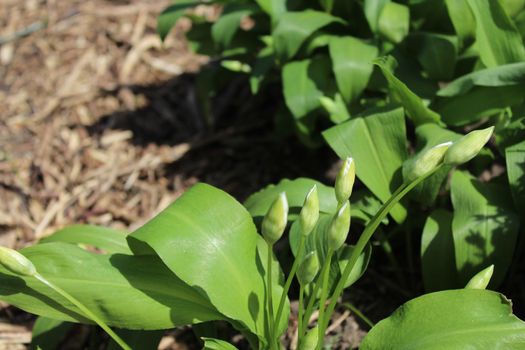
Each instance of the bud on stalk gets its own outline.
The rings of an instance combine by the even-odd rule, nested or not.
[[[465,289],[485,289],[488,285],[493,274],[494,269],[494,265],[490,265],[490,266],[477,273],[476,275],[472,277],[465,287]]]
[[[4,247],[0,247],[0,264],[7,269],[12,272],[18,275],[25,276],[34,276],[37,272],[35,267],[33,263],[23,255],[15,250],[8,248]]]
[[[287,224],[288,209],[288,204],[286,195],[283,191],[272,204],[264,218],[262,224],[262,234],[264,238],[269,244],[273,244],[280,239],[283,234]]]
[[[489,140],[493,132],[494,128],[493,126],[482,130],[475,130],[465,135],[451,145],[446,153],[444,159],[444,164],[454,165],[458,165],[466,162],[475,157]]]
[[[350,204],[347,200],[334,216],[332,220],[328,229],[328,236],[327,234],[329,248],[336,251],[342,246],[346,239],[349,231],[351,218],[350,211]]]
[[[335,191],[336,197],[339,203],[342,203],[346,201],[350,198],[355,180],[355,163],[352,157],[348,157],[344,162],[336,178],[335,185]]]
[[[303,206],[301,210],[299,218],[299,222],[301,229],[301,234],[305,236],[310,234],[314,228],[318,220],[319,216],[319,201],[317,187],[315,184],[310,190],[307,195]]]
[[[318,273],[319,269],[319,262],[317,254],[314,250],[306,255],[298,269],[297,273],[297,277],[301,285],[304,286],[312,282]]]
[[[424,175],[430,172],[440,165],[443,161],[445,154],[449,148],[452,144],[452,142],[446,142],[437,145],[423,152],[410,161],[409,162],[406,173],[406,181],[411,182]]]

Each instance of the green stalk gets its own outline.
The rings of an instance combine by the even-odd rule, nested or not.
[[[309,321],[310,318],[313,311],[313,307],[318,293],[321,286],[321,277],[324,273],[325,270],[327,266],[328,265],[324,264],[321,269],[320,273],[316,281],[315,285],[311,294],[309,298],[308,304],[303,318],[303,329],[299,329],[299,337],[301,337],[305,335],[305,331],[308,325]]]
[[[300,285],[299,296],[298,315],[298,337],[297,344],[299,345],[296,347],[300,349],[300,345],[301,337],[299,337],[299,333],[302,328],[302,324],[303,320],[302,320],[304,312],[304,287],[301,283]]]
[[[267,242],[268,246],[267,263],[267,290],[268,312],[268,325],[270,337],[269,341],[270,345],[270,349],[275,349],[274,329],[275,325],[274,324],[273,303],[272,290],[273,292],[272,279],[272,260],[273,244]]]
[[[321,293],[319,305],[319,319],[318,324],[324,324],[325,310],[325,304],[327,299],[328,289],[328,285],[329,269],[331,262],[333,254],[333,250],[329,248],[328,253],[324,262],[323,271],[323,275],[321,275],[321,283],[322,281],[321,289]],[[319,327],[319,332],[318,341],[316,349],[320,349],[323,343],[324,337],[324,327]]]
[[[298,250],[289,274],[285,283],[283,291],[280,299],[276,316],[274,323],[276,326],[275,332],[277,333],[277,327],[279,326],[283,311],[285,302],[292,282],[297,270],[303,254],[305,243],[305,236],[301,234]],[[272,334],[272,336],[277,337],[279,334]]]
[[[326,317],[329,320],[335,308],[338,298],[342,294],[344,287],[344,282],[347,281],[348,277],[359,257],[379,225],[384,218],[397,203],[411,190],[422,181],[441,169],[442,165],[441,164],[428,173],[416,179],[410,183],[401,185],[383,205],[379,211],[373,217],[359,238],[351,255],[343,271],[342,275],[337,284],[330,302],[327,308]],[[326,322],[323,322],[320,327],[324,333],[327,326]]]
[[[37,273],[33,276],[41,282],[49,287],[62,296],[74,305],[90,319],[99,325],[120,347],[125,350],[131,350],[131,348],[101,319],[96,315],[92,312],[79,301],[71,295],[59,287],[43,277],[43,276]]]
[[[347,302],[342,305],[347,308],[351,311],[363,321],[371,328],[373,328],[374,327],[374,323],[362,313],[359,309],[349,302]]]

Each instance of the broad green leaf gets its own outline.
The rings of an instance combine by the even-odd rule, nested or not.
[[[204,340],[204,345],[203,350],[237,350],[237,348],[231,344],[222,340],[211,338],[202,338],[203,342]]]
[[[271,17],[272,19],[272,23],[275,23],[281,16],[285,11],[286,13],[286,2],[281,0],[256,0],[257,4],[262,8],[264,12],[268,13]]]
[[[375,63],[381,70],[387,81],[390,89],[390,93],[394,101],[400,104],[405,108],[407,116],[417,125],[420,125],[426,123],[440,123],[440,115],[428,108],[418,96],[413,93],[410,89],[393,74],[391,66],[395,64],[392,57],[383,57],[376,60]]]
[[[389,317],[376,324],[364,339],[359,349],[366,350],[402,350],[417,349],[434,350],[499,349],[514,350],[523,349],[525,345],[525,323],[512,314],[511,302],[501,294],[492,291],[472,289],[442,291],[424,295],[409,301],[400,307]]]
[[[286,193],[291,213],[292,214],[294,209],[299,212],[303,205],[306,196],[310,189],[315,185],[317,186],[320,208],[320,212],[329,213],[334,213],[337,209],[337,202],[333,188],[325,185],[318,181],[307,178],[298,178],[293,180],[286,179],[282,180],[276,185],[270,185],[259,191],[251,195],[244,203],[244,205],[253,217],[263,217],[279,193],[284,192]],[[295,219],[295,216],[289,214],[289,219]]]
[[[498,0],[468,0],[468,3],[474,15],[476,22],[476,40],[481,60],[486,67],[493,67],[504,64],[525,61],[525,49],[520,34],[512,21],[505,12]]]
[[[522,211],[525,207],[525,140],[519,143],[505,149],[507,170],[507,174],[509,181],[511,190],[517,210]]]
[[[391,0],[364,0],[363,4],[363,8],[365,16],[373,33],[376,33],[381,13],[384,7]]]
[[[501,0],[500,3],[503,8],[508,15],[510,17],[514,17],[520,13],[521,13],[525,6],[525,1],[523,0]]]
[[[116,330],[117,334],[133,349],[157,349],[161,340],[164,335],[165,331],[163,330],[146,331],[140,330],[128,330],[120,329]],[[114,340],[110,340],[108,345],[107,350],[121,350],[121,348]]]
[[[262,340],[266,339],[265,318],[265,295],[264,272],[260,267],[265,265],[266,257],[257,245],[263,239],[259,236],[248,211],[232,197],[220,190],[205,184],[197,184],[167,208],[143,226],[128,236],[128,243],[135,254],[157,254],[170,270],[178,277],[197,290],[213,304],[219,312],[239,322]],[[274,290],[274,299],[279,300],[282,288],[276,283]],[[223,288],[229,285],[233,288]]]
[[[484,69],[467,74],[455,80],[437,92],[437,95],[443,97],[451,97],[468,93],[470,91],[477,86],[491,87],[512,86],[516,86],[525,83],[525,62],[517,63],[502,65],[497,67]]]
[[[376,198],[370,191],[364,188],[353,191],[351,198],[351,212],[352,220],[358,220],[364,224],[368,223],[371,218],[379,211],[382,205],[381,201]],[[388,224],[388,217],[383,220],[383,224]]]
[[[196,6],[200,4],[198,1],[193,0],[174,4],[166,8],[159,16],[157,20],[157,31],[160,36],[163,41],[173,26],[175,25],[177,21],[185,15],[187,10]]]
[[[417,149],[413,157],[404,162],[403,167],[403,172],[404,178],[406,178],[405,174],[406,168],[411,160],[418,156],[421,153],[439,144],[459,139],[462,135],[458,134],[447,129],[442,128],[435,124],[424,124],[416,128]],[[408,195],[412,199],[422,204],[429,206],[433,204],[439,192],[439,191],[451,168],[450,166],[443,166],[443,168],[439,170],[414,188]]]
[[[102,250],[107,253],[116,253],[131,254],[131,251],[128,246],[126,239],[126,233],[115,229],[105,227],[90,225],[72,225],[58,231],[47,237],[40,240],[40,243],[61,242],[70,243],[80,245],[87,245],[95,247]]]
[[[475,36],[476,27],[476,23],[472,12],[466,0],[445,0],[446,5],[448,13],[461,44],[463,45],[469,40]]]
[[[74,325],[73,323],[42,317],[38,317],[33,326],[32,334],[31,349],[52,350],[58,349],[63,340]]]
[[[316,58],[299,61],[290,62],[283,67],[282,74],[283,91],[286,104],[296,119],[304,117],[321,106],[319,98],[323,96],[330,83],[330,63],[327,57],[316,57]]]
[[[373,70],[373,65],[372,61],[377,57],[378,51],[376,47],[350,36],[344,37],[336,37],[332,38],[329,45],[330,57],[331,57],[333,70],[339,90],[346,103],[349,104],[358,98],[367,86],[369,80]]]
[[[275,59],[272,47],[266,47],[259,52],[253,65],[253,66],[250,78],[250,87],[253,94],[257,94],[258,93],[263,82],[270,74],[270,72],[275,65]]]
[[[430,79],[445,81],[452,79],[454,73],[458,51],[458,43],[456,37],[430,33],[417,33],[408,37],[410,40],[410,45],[413,49],[419,62]]]
[[[424,286],[426,291],[435,291],[458,288],[454,251],[454,243],[452,233],[452,213],[442,209],[436,209],[427,219],[423,231],[421,241],[421,263]]]
[[[345,23],[341,19],[330,15],[324,12],[308,10],[297,12],[286,12],[281,15],[272,34],[274,41],[274,46],[277,58],[283,63],[295,56],[299,49],[306,39],[319,29],[331,23]]]
[[[212,25],[211,32],[214,41],[221,50],[229,47],[235,35],[239,29],[240,23],[243,18],[252,14],[255,9],[251,6],[244,6],[236,4],[230,4],[225,6],[223,12],[217,21]]]
[[[524,114],[519,113],[520,116],[513,117],[501,120],[501,122],[496,125],[496,144],[501,154],[505,154],[505,149],[525,139],[525,117],[521,116]]]
[[[407,158],[405,120],[402,108],[390,109],[371,110],[365,115],[333,127],[323,132],[323,136],[330,146],[340,158],[354,157],[356,164],[356,173],[359,179],[367,186],[369,190],[383,202],[387,201],[395,189],[402,184],[401,168],[403,161]],[[404,221],[406,214],[406,209],[399,203],[391,211],[392,217],[398,222]]]
[[[402,4],[392,2],[388,2],[382,6],[382,10],[379,17],[378,24],[378,30],[380,34],[388,40],[396,44],[401,42],[409,32],[410,16],[409,8]]]
[[[479,120],[482,118],[494,115],[503,111],[509,107],[518,105],[523,102],[524,98],[523,91],[525,87],[525,83],[517,85],[494,87],[477,86],[472,88],[468,93],[448,98],[439,98],[430,106],[442,116],[444,122],[448,125],[455,126],[459,126],[471,123]]]
[[[452,175],[451,188],[451,196],[454,209],[454,216],[452,224],[452,229],[455,249],[456,267],[459,274],[459,283],[464,286],[476,273],[492,264],[496,265],[490,285],[496,287],[500,285],[511,262],[516,243],[519,226],[519,217],[513,210],[511,196],[506,186],[500,184],[482,183],[475,179],[467,173],[457,171]]]
[[[342,97],[340,93],[335,93],[334,99],[324,96],[320,98],[320,102],[322,106],[328,114],[331,121],[335,124],[339,124],[351,118],[346,104]]]
[[[205,297],[175,276],[156,256],[133,256],[121,254],[107,255],[93,254],[71,244],[56,242],[41,244],[23,249],[21,253],[32,261],[40,274],[74,296],[110,325],[120,328],[133,329],[167,329],[192,323],[210,320],[227,320],[210,303]],[[59,320],[90,323],[77,308],[42,283],[31,277],[21,277],[15,276],[3,268],[0,268],[0,299],[31,313]]]

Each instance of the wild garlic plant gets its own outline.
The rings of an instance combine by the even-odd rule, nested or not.
[[[259,235],[248,211],[230,196],[208,185],[196,185],[159,215],[129,235],[107,229],[81,226],[58,232],[36,245],[18,252],[7,248],[0,249],[0,298],[27,311],[56,320],[97,323],[123,349],[146,349],[137,339],[153,337],[150,348],[155,348],[163,332],[145,333],[126,340],[110,327],[142,332],[167,329],[184,325],[219,320],[228,322],[241,333],[253,349],[281,350],[280,338],[287,328],[290,309],[288,295],[295,277],[299,285],[298,330],[298,350],[321,349],[330,320],[343,291],[366,271],[366,254],[371,237],[390,210],[407,193],[446,164],[459,165],[473,158],[488,140],[492,132],[491,128],[470,133],[453,143],[443,143],[420,154],[407,166],[408,179],[369,221],[353,247],[345,243],[350,230],[351,198],[357,165],[352,158],[345,159],[336,179],[334,189],[313,185],[304,195],[300,211],[290,230],[289,239],[296,238],[293,264],[286,279],[282,278],[280,267],[272,252],[274,245],[283,235],[289,225],[289,197],[297,207],[297,192],[273,194],[272,203],[259,203],[266,208]],[[510,302],[498,293],[486,290],[495,266],[489,266],[471,278],[464,289],[442,291],[421,296],[408,302],[391,316],[374,326],[360,345],[365,350],[420,348],[430,349],[463,348],[478,343],[477,349],[525,345],[525,323],[510,313]],[[232,350],[234,345],[198,332],[206,349]],[[94,254],[75,245],[95,245],[102,253]],[[336,201],[331,215],[325,214],[327,201]],[[320,311],[316,324],[309,323],[314,310]],[[436,316],[429,320],[429,312]]]

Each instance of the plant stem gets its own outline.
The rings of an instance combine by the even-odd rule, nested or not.
[[[313,290],[311,288],[311,295],[310,293],[308,304],[305,312],[304,315],[302,325],[303,323],[303,329],[299,329],[299,337],[305,336],[304,335],[305,331],[308,326],[309,322],[309,320],[313,311],[313,307],[318,294],[319,290],[321,286],[321,277],[324,273],[325,267],[326,269],[326,264],[323,264],[319,275],[315,283]]]
[[[285,302],[292,282],[297,270],[303,254],[305,243],[305,236],[301,234],[298,250],[290,271],[284,286],[282,294],[280,299],[279,304],[274,323],[276,326],[275,332],[277,333],[284,307]],[[274,338],[278,336],[278,334],[273,334]]]
[[[352,304],[349,302],[347,302],[343,304],[343,306],[349,309],[357,316],[363,321],[371,328],[374,327],[374,323],[368,318],[357,308]]]
[[[92,312],[79,301],[71,295],[59,287],[43,277],[43,276],[37,273],[34,277],[41,282],[49,287],[62,296],[78,308],[85,316],[93,321],[99,325],[120,347],[125,350],[131,350],[131,348],[101,319],[96,315]]]
[[[320,325],[324,324],[325,310],[325,305],[327,297],[328,291],[328,284],[329,270],[333,254],[333,250],[329,248],[327,255],[324,262],[323,268],[323,274],[320,276],[322,284],[321,285],[321,293],[319,305],[319,319],[318,324]],[[320,349],[323,343],[324,339],[324,331],[323,327],[318,328],[319,332],[318,341],[316,349]]]
[[[298,315],[298,337],[297,344],[298,344],[297,348],[300,349],[300,345],[301,337],[299,337],[299,333],[302,328],[302,324],[303,320],[302,320],[304,312],[304,287],[301,283],[300,286],[299,294]]]
[[[441,169],[442,165],[440,165],[428,173],[407,184],[407,183],[401,185],[383,205],[370,221],[359,238],[343,271],[342,276],[339,280],[336,286],[330,302],[327,308],[326,317],[329,320],[335,308],[338,298],[342,293],[344,288],[344,284],[351,272],[356,262],[379,225],[384,218],[397,203],[411,190],[422,181]],[[325,324],[321,324],[320,328],[323,332],[327,325]]]
[[[270,349],[275,349],[274,328],[273,300],[272,271],[272,262],[273,244],[267,242],[268,246],[267,263],[267,290],[268,312],[268,329],[270,337],[269,341],[270,345]]]

